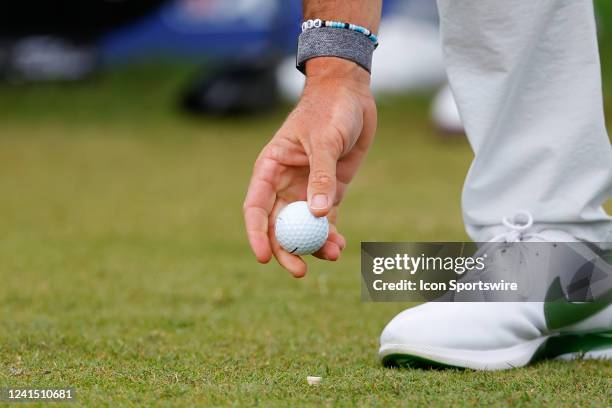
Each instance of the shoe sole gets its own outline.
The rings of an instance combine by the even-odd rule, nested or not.
[[[414,368],[467,368],[477,370],[501,370],[522,367],[539,360],[548,359],[560,359],[564,360],[583,359],[612,359],[612,330],[604,332],[580,334],[561,334],[542,337],[509,348],[483,351],[463,350],[402,344],[389,344],[381,346],[379,355],[384,365]]]

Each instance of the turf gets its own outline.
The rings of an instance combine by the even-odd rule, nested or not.
[[[349,240],[348,250],[338,264],[313,262],[307,279],[295,280],[277,266],[255,264],[243,236],[241,206],[253,159],[285,114],[284,109],[264,116],[236,120],[188,118],[173,110],[173,98],[189,69],[131,70],[107,74],[84,86],[0,87],[0,386],[75,386],[80,405],[249,406],[351,406],[454,406],[485,405],[610,406],[612,362],[545,362],[528,368],[501,372],[399,370],[383,368],[376,359],[377,337],[387,320],[409,305],[360,302],[359,242],[369,240],[465,240],[458,203],[462,181],[472,156],[465,140],[439,137],[427,121],[427,97],[382,100],[380,129],[374,150],[346,199],[339,224]],[[322,386],[312,387],[306,384],[306,375],[324,376]]]

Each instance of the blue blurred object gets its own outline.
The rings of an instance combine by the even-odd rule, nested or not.
[[[174,0],[163,6],[153,14],[124,28],[120,29],[105,37],[101,44],[103,60],[111,63],[151,57],[162,57],[196,59],[208,58],[247,57],[265,52],[286,53],[295,47],[295,39],[298,34],[301,15],[301,5],[299,1],[274,0]]]
[[[103,62],[112,63],[152,57],[181,58],[195,60],[209,59],[244,58],[263,54],[290,54],[295,52],[296,40],[299,34],[302,14],[300,0],[171,0],[151,15],[144,18],[105,37],[101,43]],[[403,1],[386,0],[384,10],[392,10],[394,3],[401,4],[411,3],[415,0]]]

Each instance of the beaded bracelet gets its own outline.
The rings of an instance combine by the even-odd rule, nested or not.
[[[330,21],[319,19],[309,20],[302,22],[302,33],[309,29],[325,27],[333,28],[346,29],[360,33],[366,36],[374,45],[376,48],[378,45],[378,37],[366,28],[358,25],[341,22],[334,21]]]

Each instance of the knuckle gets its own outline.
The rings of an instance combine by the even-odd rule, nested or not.
[[[313,170],[310,175],[310,183],[315,187],[324,189],[332,187],[334,184],[334,179],[326,172],[322,170]]]
[[[286,155],[286,151],[283,147],[273,144],[274,145],[269,145],[267,148],[266,156],[272,160],[279,162],[281,162],[285,159]]]
[[[260,174],[265,171],[266,167],[267,167],[269,162],[270,162],[270,158],[265,154],[261,154],[256,160],[253,167],[253,172],[259,174]]]

